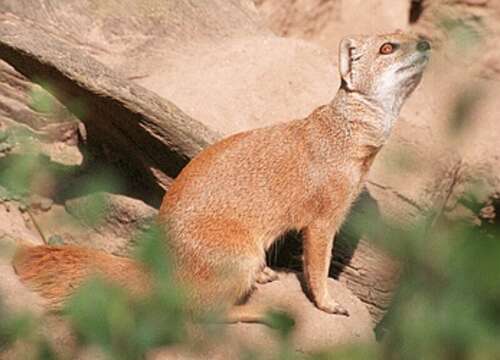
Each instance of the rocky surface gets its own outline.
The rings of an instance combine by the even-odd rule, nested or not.
[[[15,202],[0,202],[0,272],[1,276],[0,287],[2,306],[7,306],[12,311],[23,311],[27,310],[39,314],[43,312],[44,300],[26,288],[18,279],[10,263],[11,256],[15,250],[15,246],[21,242],[29,244],[42,244],[42,240],[28,220],[25,218]]]
[[[270,306],[275,309],[285,310],[292,314],[295,320],[294,330],[288,346],[298,353],[305,353],[324,350],[354,342],[374,342],[374,333],[372,328],[370,315],[364,304],[355,297],[342,284],[334,280],[329,280],[328,285],[331,292],[337,301],[346,307],[351,314],[350,317],[327,314],[310,305],[310,301],[305,295],[301,285],[300,277],[293,273],[280,273],[279,280],[258,287],[256,291],[250,299],[249,303]],[[225,359],[238,357],[242,349],[250,349],[263,352],[266,358],[270,358],[280,350],[279,336],[276,331],[262,325],[240,323],[228,325],[221,342],[216,342],[206,349],[201,354],[189,352],[183,349],[170,350],[156,353],[152,358],[157,360],[181,358],[194,359]]]
[[[271,283],[259,286],[255,296],[250,298],[249,304],[271,305],[279,309],[284,309],[292,314],[296,322],[292,340],[297,351],[302,352],[307,352],[317,349],[323,349],[355,341],[374,341],[374,335],[370,315],[364,304],[339,282],[332,279],[328,281],[328,288],[334,299],[345,307],[350,313],[350,317],[328,314],[314,307],[306,296],[297,275],[292,273],[280,273],[280,279]],[[229,331],[242,339],[249,339],[249,346],[256,346],[269,340],[268,329],[262,326],[258,327],[248,324],[230,325]]]

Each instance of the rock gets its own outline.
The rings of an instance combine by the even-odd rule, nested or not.
[[[0,295],[2,302],[8,309],[17,311],[28,310],[38,313],[42,312],[44,300],[37,295],[26,288],[18,279],[10,263],[10,259],[14,252],[16,244],[20,242],[31,244],[42,244],[41,240],[36,233],[32,232],[26,225],[23,219],[21,212],[16,208],[12,207],[7,211],[4,204],[0,204],[0,241]]]
[[[20,203],[18,206],[18,209],[23,213],[24,213],[28,210],[28,206],[24,203]]]
[[[42,243],[42,241],[36,232],[34,232],[27,227],[23,218],[22,212],[16,207],[8,206],[8,203],[0,204],[0,231],[16,241],[24,241],[29,243],[40,244]]]
[[[349,311],[350,317],[329,314],[317,309],[305,294],[297,275],[293,273],[280,273],[279,280],[257,287],[257,291],[250,297],[249,303],[254,304],[267,305],[272,304],[278,308],[285,309],[293,314],[295,321],[295,326],[292,338],[292,342],[296,351],[305,352],[356,342],[367,342],[374,341],[374,336],[371,317],[365,305],[342,284],[334,279],[328,279],[328,286],[331,296]],[[229,334],[246,341],[249,347],[272,343],[269,329],[263,326],[241,323],[229,325]]]
[[[2,281],[0,281],[0,297],[2,301],[2,306],[6,306],[9,311],[16,312],[28,311],[36,314],[40,314],[44,312],[45,300],[35,293],[28,289],[25,285],[21,283],[14,270],[10,262],[10,257],[1,256],[0,259],[0,273],[2,277]],[[2,358],[1,353],[0,354],[0,358]],[[3,246],[6,244],[0,244]]]
[[[143,228],[149,222],[153,221],[158,211],[142,201],[121,195],[109,193],[100,192],[67,200],[65,203],[65,210],[74,217],[91,227],[98,228],[100,232],[109,232],[113,233],[117,236],[128,238],[138,229]]]
[[[42,198],[41,202],[40,203],[40,209],[44,211],[49,211],[53,204],[53,200],[48,198]]]
[[[267,306],[271,305],[281,309],[286,309],[295,315],[295,325],[288,346],[298,353],[309,353],[329,349],[336,346],[358,343],[369,343],[375,340],[371,317],[365,305],[342,284],[332,279],[328,279],[328,287],[334,299],[347,308],[351,314],[349,317],[329,314],[317,309],[310,300],[306,297],[296,274],[292,273],[280,273],[279,280],[264,285],[260,285],[250,297],[249,303]],[[277,332],[262,324],[238,323],[227,325],[222,339],[215,338],[210,341],[212,345],[200,355],[185,349],[171,349],[155,352],[151,359],[157,360],[178,359],[221,359],[238,358],[241,354],[242,349],[251,349],[261,353],[270,358],[279,351],[279,336]]]
[[[458,3],[462,3],[466,5],[475,6],[485,6],[488,4],[489,0],[459,0]]]
[[[329,49],[332,61],[336,60],[337,45],[342,37],[352,34],[391,32],[397,29],[407,29],[409,25],[408,21],[410,5],[410,1],[400,1],[386,4],[379,0],[353,0],[349,1],[333,0],[307,0],[289,1],[257,0],[256,5],[269,27],[277,34],[291,38],[308,39]]]
[[[53,210],[46,213],[46,215],[38,214],[38,220],[40,224],[49,224],[46,228],[47,234],[70,234],[74,236],[64,238],[66,244],[78,245],[92,247],[118,255],[129,256],[136,246],[136,241],[142,238],[143,234],[150,229],[156,218],[157,210],[140,200],[122,195],[103,192],[99,192],[70,199],[66,201],[63,209],[56,205]]]
[[[54,200],[35,194],[34,194],[30,196],[29,200],[29,204],[30,208],[31,208],[44,211],[48,211],[52,207],[53,201]]]

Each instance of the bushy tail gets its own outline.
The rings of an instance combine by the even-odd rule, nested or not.
[[[93,275],[97,275],[124,287],[135,294],[143,294],[149,288],[149,282],[147,274],[139,263],[127,258],[116,256],[100,251],[73,246],[22,246],[18,250],[13,260],[13,265],[15,270],[22,282],[48,300],[51,308],[56,309],[60,308],[68,297],[86,280]]]

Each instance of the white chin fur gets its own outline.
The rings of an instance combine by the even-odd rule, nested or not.
[[[428,61],[428,57],[419,53],[410,57],[405,64],[394,64],[386,69],[375,85],[375,97],[386,102],[390,102],[396,100],[395,97],[399,94],[403,94],[402,88],[409,86],[408,81],[413,81],[418,79],[417,75],[422,73]]]
[[[398,115],[402,105],[407,96],[411,93],[418,83],[424,68],[427,62],[427,57],[421,54],[417,54],[408,59],[407,63],[403,65],[399,64],[393,64],[384,71],[383,75],[379,77],[378,81],[375,85],[373,94],[372,95],[385,110],[387,116],[384,122],[384,131],[387,136],[389,134],[395,119]]]

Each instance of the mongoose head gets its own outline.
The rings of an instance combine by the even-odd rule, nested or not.
[[[393,115],[397,115],[404,101],[416,87],[420,81],[424,69],[429,59],[431,46],[427,40],[408,34],[397,32],[398,33],[370,36],[351,36],[341,40],[339,55],[339,67],[342,80],[342,87],[348,91],[359,93]]]

